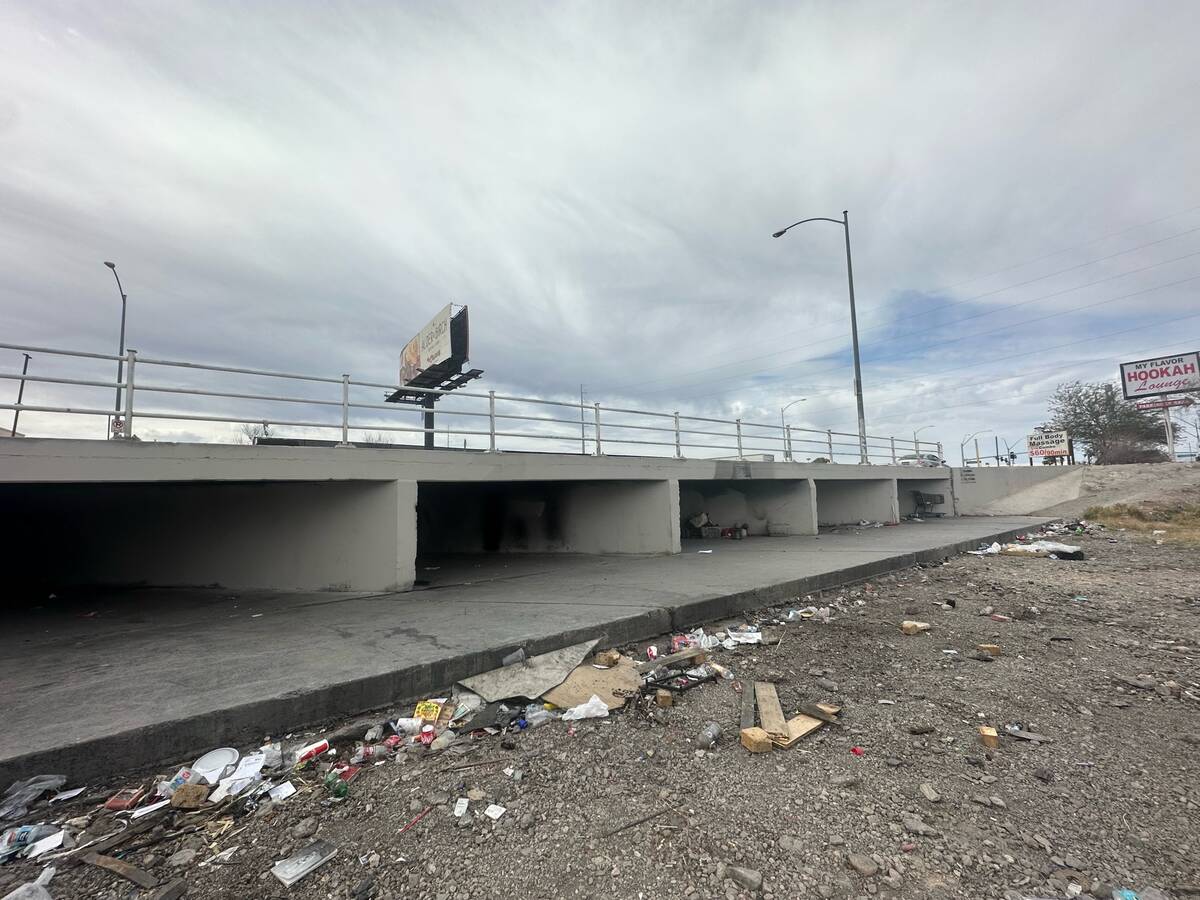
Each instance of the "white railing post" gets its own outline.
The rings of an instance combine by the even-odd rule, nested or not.
[[[489,452],[496,452],[496,419],[495,404],[496,402],[494,390],[489,390]]]
[[[790,424],[785,425],[784,445],[785,455],[785,460],[790,461],[794,461],[794,451]]]
[[[897,463],[897,459],[895,442],[895,438],[893,435],[890,440],[891,446],[891,455],[892,463],[895,464]]]
[[[600,412],[601,406],[599,402],[594,402],[594,409],[595,445],[595,454],[598,456],[602,455],[602,449]]]
[[[136,350],[128,349],[126,356],[125,404],[122,436],[127,439],[132,437],[134,383],[134,370],[136,358]]]
[[[680,413],[675,410],[674,417],[675,454],[677,458],[682,458],[681,432],[680,427]]]
[[[744,458],[743,453],[742,421],[739,417],[736,421],[737,437],[737,458],[740,460]]]
[[[939,460],[944,460],[943,444],[939,441],[937,444],[937,451]]]
[[[341,442],[336,446],[344,448],[352,446],[349,441],[349,404],[350,378],[349,374],[342,374],[342,399],[341,408],[342,412],[341,435]]]
[[[827,439],[829,459],[829,463],[834,463],[834,450],[833,435],[831,430],[827,430]]]

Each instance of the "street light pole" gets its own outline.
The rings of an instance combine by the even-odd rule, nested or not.
[[[120,417],[122,406],[122,396],[123,366],[125,351],[125,341],[127,298],[120,281],[116,268],[116,263],[105,260],[104,265],[112,270],[120,293],[122,306],[121,311],[121,316],[117,381],[115,405],[116,416]],[[112,428],[110,423],[109,432],[109,438],[112,438]]]
[[[786,410],[797,403],[805,402],[807,398],[799,398],[790,402],[781,408],[780,412],[781,416],[781,439],[784,443],[785,459],[791,455],[790,453],[785,415]]]
[[[932,425],[926,425],[914,430],[913,434],[914,444],[914,451],[919,457],[920,453],[918,435],[922,431],[934,426]]]
[[[23,393],[25,385],[25,378],[31,357],[28,353],[22,353],[24,358],[22,372],[22,377],[19,383],[19,389],[16,406],[20,407],[23,401]],[[11,437],[16,437],[17,431],[17,427],[20,409],[14,410],[13,421],[11,432]]]
[[[982,430],[966,436],[960,442],[960,462],[965,469],[965,452],[964,448],[966,444],[974,438],[976,439],[979,435],[983,434],[994,433],[990,430]],[[978,444],[976,440],[976,454],[975,463],[978,464]]]
[[[869,464],[867,444],[861,372],[861,366],[856,311],[848,217],[848,211],[844,211],[842,220],[825,217],[815,217],[802,220],[774,233],[772,237],[779,238],[798,225],[813,221],[826,221],[841,225],[844,229],[847,264],[847,269],[851,322],[854,375],[854,387],[857,409],[860,456],[860,464]]]

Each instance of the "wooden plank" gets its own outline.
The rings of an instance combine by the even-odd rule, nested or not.
[[[145,871],[116,858],[95,853],[90,853],[82,857],[83,861],[114,873],[144,888],[153,888],[158,886],[158,880]]]
[[[747,686],[743,688],[741,708],[740,729],[754,728],[756,711],[755,696],[752,686]]]
[[[828,721],[804,714],[800,714],[787,722],[787,738],[772,737],[772,742],[778,747],[785,749],[789,748],[801,739],[819,728]],[[819,711],[831,719],[839,711],[839,707],[823,704],[817,704],[814,711]]]
[[[669,665],[693,660],[696,664],[702,663],[706,658],[704,648],[696,647],[676,653],[639,663],[637,667],[638,674],[643,674],[663,665]]]
[[[774,737],[787,738],[788,734],[787,722],[784,717],[777,693],[775,685],[767,682],[755,682],[754,689],[762,728]]]
[[[149,897],[148,900],[178,900],[186,893],[187,884],[184,879],[178,879],[165,885]]]

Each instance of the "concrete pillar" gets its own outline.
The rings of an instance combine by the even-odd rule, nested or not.
[[[897,493],[897,483],[895,479],[857,480],[816,480],[816,500],[818,520],[821,525],[837,525],[852,524],[865,520],[875,522],[893,523],[899,521],[899,509]]]

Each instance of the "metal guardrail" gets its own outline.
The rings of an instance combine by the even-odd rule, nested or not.
[[[119,399],[112,409],[88,405],[0,404],[0,408],[17,412],[110,417],[116,421],[113,437],[134,438],[134,421],[151,420],[280,426],[337,433],[339,446],[352,447],[351,430],[384,433],[435,435],[478,439],[487,451],[526,449],[514,445],[547,441],[573,445],[567,452],[600,455],[613,454],[613,447],[662,448],[677,458],[743,458],[766,453],[789,462],[803,456],[837,462],[889,464],[910,453],[942,456],[942,444],[892,436],[866,435],[867,459],[861,459],[858,434],[853,433],[687,415],[677,412],[662,412],[481,392],[405,388],[406,392],[443,396],[457,408],[437,407],[437,416],[453,425],[479,423],[478,427],[426,427],[422,424],[395,424],[394,416],[423,416],[426,410],[420,406],[367,402],[352,395],[370,390],[397,391],[398,385],[356,380],[347,375],[328,377],[144,357],[131,349],[124,356],[0,343],[0,349],[87,361],[123,362],[123,377],[117,381],[2,372],[0,378],[80,389],[101,388],[116,392]],[[191,387],[146,381],[147,368],[274,379],[339,388],[336,398],[304,397]],[[151,398],[213,398],[241,403],[301,405],[334,413],[333,421],[316,421],[264,413],[232,415],[164,408]],[[533,414],[548,407],[550,415]]]

